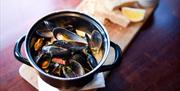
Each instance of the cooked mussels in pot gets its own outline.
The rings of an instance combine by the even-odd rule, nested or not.
[[[54,22],[47,21],[43,21],[41,27],[44,27],[42,28],[37,28],[35,33],[36,36],[33,37],[33,41],[31,44],[31,48],[33,52],[35,62],[43,71],[47,73],[55,76],[69,78],[81,76],[89,72],[95,68],[98,64],[100,60],[95,57],[98,55],[103,55],[98,51],[103,51],[102,42],[102,37],[98,30],[93,29],[91,30],[82,30],[74,25],[69,24],[69,25],[60,26]]]

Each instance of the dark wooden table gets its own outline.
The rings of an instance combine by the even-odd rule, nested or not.
[[[98,90],[99,91],[180,91],[180,6],[179,8],[180,0],[161,0],[156,10],[143,27],[139,33],[134,39],[132,43],[129,45],[128,50],[124,53],[123,57],[122,62],[119,66],[113,70],[106,80],[106,87]],[[1,28],[0,35],[0,91],[24,91],[22,90],[31,91],[36,91],[36,89],[34,88],[24,80],[22,79],[18,73],[18,69],[22,64],[15,59],[13,54],[13,50],[15,42],[18,38],[27,32],[31,25],[33,21],[50,11],[63,9],[68,8],[74,8],[78,5],[81,0],[0,0],[1,17],[0,28]]]

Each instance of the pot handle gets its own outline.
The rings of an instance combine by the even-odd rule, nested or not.
[[[18,40],[15,45],[14,50],[14,55],[17,60],[21,62],[30,66],[31,66],[31,65],[27,59],[23,57],[22,58],[21,52],[21,48],[22,44],[24,41],[26,36],[25,35],[23,36],[19,39]]]
[[[109,71],[113,69],[113,68],[120,64],[121,60],[122,54],[121,48],[119,47],[120,46],[111,41],[110,44],[111,48],[112,46],[115,52],[115,56],[114,63],[109,65],[104,65],[99,68],[100,69],[96,71],[98,72],[100,72]]]

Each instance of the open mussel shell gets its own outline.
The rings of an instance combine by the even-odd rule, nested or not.
[[[64,77],[71,78],[81,76],[85,74],[85,72],[81,64],[76,61],[71,59],[71,60],[68,61],[70,62],[69,65],[63,66],[62,68],[63,74],[66,76]]]
[[[38,35],[45,38],[52,38],[53,37],[53,33],[50,31],[46,29],[39,29],[41,30],[37,30],[36,33]]]
[[[43,57],[44,53],[43,54],[40,50],[40,52],[38,52],[36,57],[35,58],[35,62],[38,63],[39,63],[40,59]]]
[[[88,62],[89,64],[92,69],[96,67],[98,64],[96,59],[92,53],[92,50],[91,52],[89,45],[88,47],[82,50],[82,52],[85,56],[86,55],[87,64]]]
[[[36,62],[39,66],[41,68],[46,71],[48,71],[48,68],[50,64],[51,60],[51,58],[47,55],[42,53],[38,53],[40,54],[36,57]]]
[[[85,35],[88,42],[88,45],[93,53],[98,53],[102,45],[102,37],[100,33],[96,30],[93,30],[93,31],[91,35],[91,39],[87,34]]]
[[[44,21],[43,20],[44,24],[48,30],[52,32],[53,30],[56,26],[56,25],[48,21]]]
[[[52,58],[53,56],[64,57],[70,55],[70,51],[68,49],[60,47],[61,46],[56,46],[52,44],[50,45],[46,45],[42,47],[42,52],[51,56]]]
[[[63,47],[69,49],[67,50],[76,51],[80,51],[88,46],[84,43],[75,41],[66,41],[62,40],[58,40],[54,42],[55,45]]]
[[[36,34],[42,37],[47,38],[52,38],[53,37],[53,33],[52,32],[53,28],[57,27],[52,23],[48,21],[43,21],[43,25],[46,27],[42,29],[38,29],[36,32]]]
[[[91,68],[95,68],[98,64],[96,59],[92,53],[88,51],[85,52],[85,53],[87,57],[87,62],[90,64]]]
[[[55,62],[54,67],[52,71],[52,74],[55,75],[60,76],[62,73],[62,65],[60,65],[57,63],[56,64]]]
[[[86,73],[92,70],[92,66],[91,68],[90,63],[89,65],[86,59],[86,56],[81,53],[82,54],[76,54],[72,56],[72,59],[80,63],[83,67]]]
[[[94,30],[93,30],[92,34],[91,39],[94,43],[94,46],[92,47],[97,47],[99,50],[102,44],[102,35],[98,32],[100,31]]]
[[[80,42],[83,43],[87,44],[87,41],[76,34],[64,28],[60,27],[57,27],[53,29],[53,33],[55,38],[58,40],[72,41]]]

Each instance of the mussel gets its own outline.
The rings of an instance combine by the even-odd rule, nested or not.
[[[85,33],[86,34],[84,31],[76,29],[75,32],[76,30],[77,35],[81,37],[85,37]]]
[[[81,53],[77,54],[76,54],[72,56],[72,59],[78,62],[83,66],[84,70],[86,73],[92,70],[92,67],[91,67],[86,59],[86,55],[85,55]]]
[[[93,45],[91,47],[92,49],[97,51],[98,53],[100,48],[101,48],[102,44],[102,37],[100,33],[98,32],[100,31],[94,30],[93,31],[91,37],[91,39],[93,43]]]
[[[44,53],[43,54],[40,50],[35,58],[35,62],[38,63],[41,58],[43,57]]]
[[[62,75],[62,66],[64,66],[57,61],[58,58],[51,58],[49,55],[43,54],[43,56],[41,56],[37,63],[46,73],[48,73],[59,76]]]
[[[42,52],[51,56],[52,57],[56,56],[60,57],[64,57],[70,55],[70,51],[68,49],[58,46],[56,46],[52,44],[50,45],[46,45],[42,47]]]
[[[72,41],[74,41],[87,44],[87,41],[76,34],[64,28],[60,27],[57,27],[53,29],[53,33],[55,38],[58,40]],[[63,39],[62,37],[63,35]]]
[[[62,67],[63,73],[65,76],[65,77],[69,78],[81,76],[85,74],[85,72],[81,64],[76,61],[71,59],[70,61],[69,59],[69,65],[65,66]]]
[[[50,61],[46,60],[42,62],[44,63],[41,64],[41,68],[43,69],[47,69],[49,65],[49,62]]]
[[[48,21],[44,21],[43,20],[44,24],[49,31],[53,31],[53,30],[56,26],[56,25]]]
[[[62,65],[61,65],[57,63],[56,64],[55,62],[54,67],[51,73],[51,74],[59,76],[63,75],[62,74]]]
[[[93,53],[99,53],[99,51],[102,45],[102,37],[100,33],[98,32],[100,31],[94,30],[93,31],[91,35],[91,39],[87,34],[85,35],[88,42],[88,46],[89,46]]]
[[[83,50],[84,54],[86,55],[86,59],[89,64],[90,64],[91,68],[95,68],[98,64],[96,59],[92,53],[89,48],[87,48]]]
[[[40,29],[36,31],[37,35],[38,35],[45,38],[50,38],[54,37],[53,34],[52,29],[53,31],[53,28],[57,27],[53,24],[47,21],[43,21],[44,24],[43,25],[47,28]]]
[[[51,60],[51,59],[48,55],[44,55],[44,54],[40,57],[39,57],[38,61],[36,63],[43,69],[47,71],[48,68],[50,64]]]
[[[53,33],[50,31],[46,29],[40,29],[42,30],[37,30],[36,33],[40,36],[46,38],[52,38],[53,37]]]
[[[63,47],[69,49],[67,50],[76,51],[80,51],[85,48],[87,47],[87,45],[81,42],[73,41],[66,41],[62,40],[58,40],[54,42],[55,45]]]

